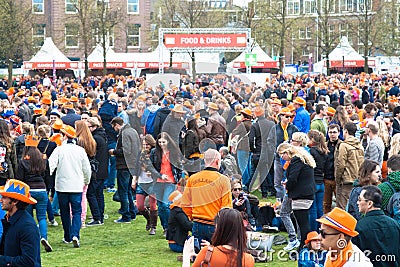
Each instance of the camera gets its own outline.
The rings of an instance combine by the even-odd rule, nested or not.
[[[244,194],[242,193],[240,193],[238,197],[238,199],[243,199],[244,198]]]

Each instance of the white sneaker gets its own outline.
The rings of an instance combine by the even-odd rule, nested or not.
[[[55,226],[54,227],[58,226],[58,224],[56,220],[54,218],[53,220],[49,222],[50,227],[51,226]]]
[[[283,248],[284,251],[291,251],[299,247],[300,246],[300,242],[297,238],[296,240],[292,241],[289,242],[288,245]]]
[[[72,238],[73,247],[75,248],[79,248],[80,247],[80,243],[78,238],[75,236]]]
[[[53,250],[51,246],[47,240],[43,238],[41,238],[41,243],[44,247],[46,252],[52,252]]]

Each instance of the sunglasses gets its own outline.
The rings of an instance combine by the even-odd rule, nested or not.
[[[288,118],[292,118],[294,116],[290,116],[286,115],[283,117]]]
[[[327,237],[325,236],[333,235],[337,235],[341,234],[340,232],[334,233],[326,233],[323,229],[319,229],[321,237],[324,239]]]
[[[234,188],[233,191],[241,191],[243,189],[241,188]]]

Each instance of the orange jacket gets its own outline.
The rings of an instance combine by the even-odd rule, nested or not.
[[[231,186],[229,178],[213,170],[203,170],[191,176],[188,180],[181,200],[182,208],[189,218],[202,223],[213,224],[214,218],[220,209],[225,207],[232,208],[232,203]]]

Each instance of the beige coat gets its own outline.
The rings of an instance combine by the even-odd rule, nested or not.
[[[359,168],[364,160],[364,150],[359,140],[353,136],[350,136],[340,144],[336,154],[335,152],[335,179],[337,184],[352,184],[358,177]]]

